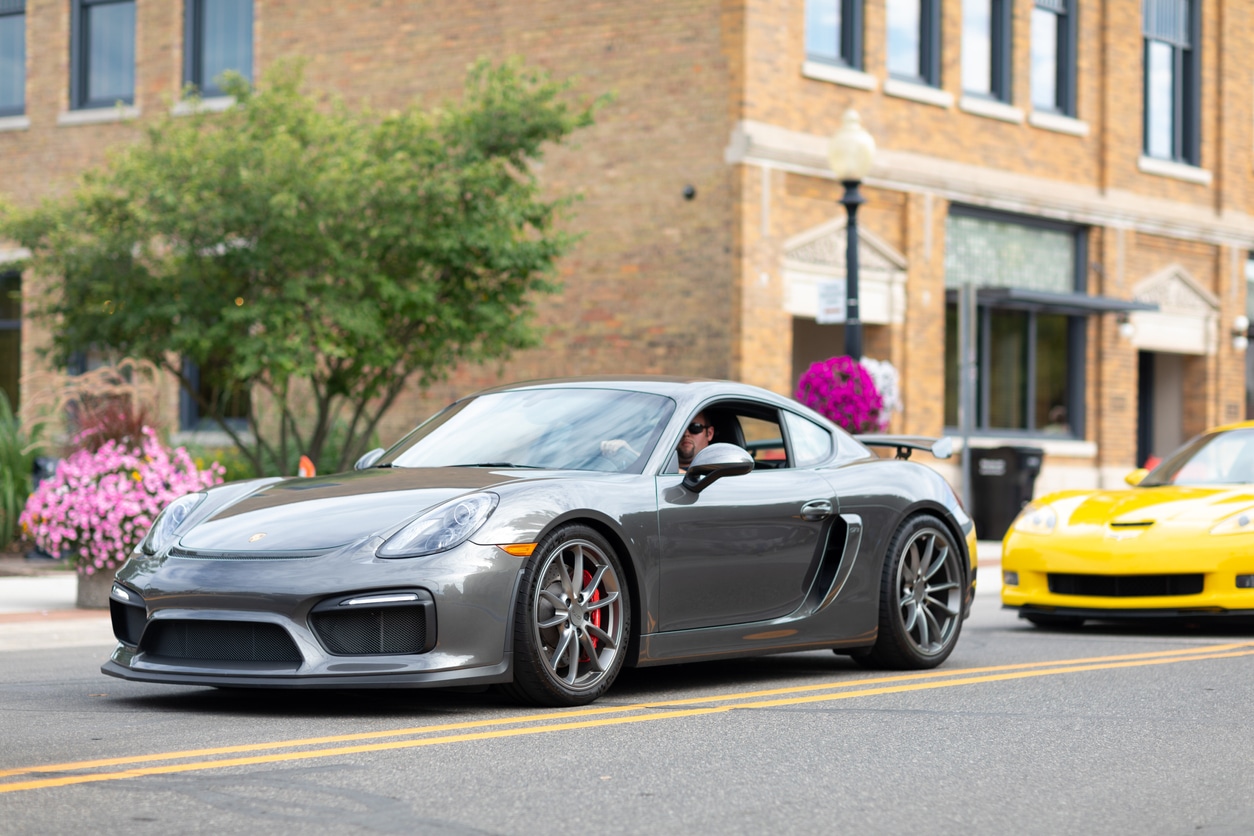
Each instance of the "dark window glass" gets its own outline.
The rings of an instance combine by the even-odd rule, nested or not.
[[[806,58],[861,69],[862,61],[862,34],[861,17],[863,0],[806,0]]]
[[[1199,22],[1196,5],[1192,0],[1144,0],[1144,152],[1151,157],[1197,165],[1200,160],[1200,71],[1198,43]]]
[[[216,95],[222,93],[218,83],[222,73],[232,69],[248,79],[252,79],[253,0],[189,0],[186,11],[188,25],[186,42],[187,58],[185,81],[196,86],[204,95]]]
[[[183,372],[190,382],[195,394],[184,390],[180,392],[180,425],[183,430],[196,431],[215,431],[221,428],[211,416],[214,409],[220,409],[227,423],[234,431],[247,431],[250,406],[249,390],[231,380],[225,369],[215,365],[201,366],[185,360],[183,364]]]
[[[25,109],[25,23],[24,2],[0,0],[0,116],[23,114]]]
[[[8,397],[13,410],[19,408],[21,360],[21,275],[14,272],[0,273],[0,388]]]
[[[119,103],[132,104],[134,100],[135,68],[135,0],[77,0],[74,8],[72,102],[75,108],[110,107]]]

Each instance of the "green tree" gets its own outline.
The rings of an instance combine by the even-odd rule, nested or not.
[[[379,114],[304,94],[299,63],[278,64],[255,89],[237,76],[224,83],[238,105],[224,112],[164,117],[147,127],[142,141],[115,149],[104,165],[85,174],[70,194],[30,209],[0,208],[0,234],[30,249],[29,267],[40,277],[57,277],[33,312],[53,326],[55,362],[89,346],[153,362],[178,379],[230,436],[258,472],[291,472],[302,452],[319,462],[333,433],[343,437],[340,469],[360,455],[384,414],[407,385],[426,388],[460,363],[493,361],[538,341],[533,316],[536,296],[557,290],[551,281],[556,261],[574,241],[556,225],[573,197],[544,195],[532,170],[548,146],[591,124],[600,101],[571,105],[567,86],[513,62],[480,62],[471,68],[461,100]],[[184,374],[183,358],[213,372],[217,389],[245,388],[250,431],[238,431],[222,418],[225,398],[202,397]]]

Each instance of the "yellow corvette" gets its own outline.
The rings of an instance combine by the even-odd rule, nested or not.
[[[1079,626],[1084,620],[1173,616],[1254,616],[1254,421],[1215,428],[1191,440],[1149,472],[1137,469],[1126,478],[1131,488],[1116,490],[1069,490],[1050,494],[1027,504],[1008,531],[1002,543],[1002,604],[1038,626]]]

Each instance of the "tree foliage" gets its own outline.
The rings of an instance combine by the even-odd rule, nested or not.
[[[33,272],[56,280],[33,314],[51,320],[57,362],[88,346],[152,362],[175,376],[238,445],[258,471],[291,472],[300,453],[318,460],[333,431],[348,433],[338,465],[352,463],[406,384],[426,388],[460,363],[496,360],[537,341],[532,312],[537,294],[552,292],[554,263],[573,243],[556,225],[572,198],[542,194],[532,168],[548,147],[591,123],[599,102],[570,104],[567,86],[512,62],[480,62],[470,69],[463,98],[429,110],[418,105],[381,115],[302,93],[299,63],[279,64],[254,88],[237,76],[224,83],[238,105],[223,112],[164,117],[147,127],[142,141],[114,150],[106,164],[85,174],[72,193],[28,210],[0,210],[0,234],[30,249]],[[235,386],[249,389],[249,432],[239,431],[223,420],[224,398],[197,395],[181,360],[195,362],[223,393]]]

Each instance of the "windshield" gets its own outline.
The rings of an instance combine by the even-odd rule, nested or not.
[[[521,390],[487,394],[457,402],[425,422],[386,452],[379,462],[380,466],[418,467],[481,466],[640,472],[674,408],[674,402],[663,396],[618,390],[565,388]]]
[[[1242,429],[1206,434],[1195,438],[1158,465],[1139,485],[1147,487],[1173,485],[1254,484],[1254,429]]]

